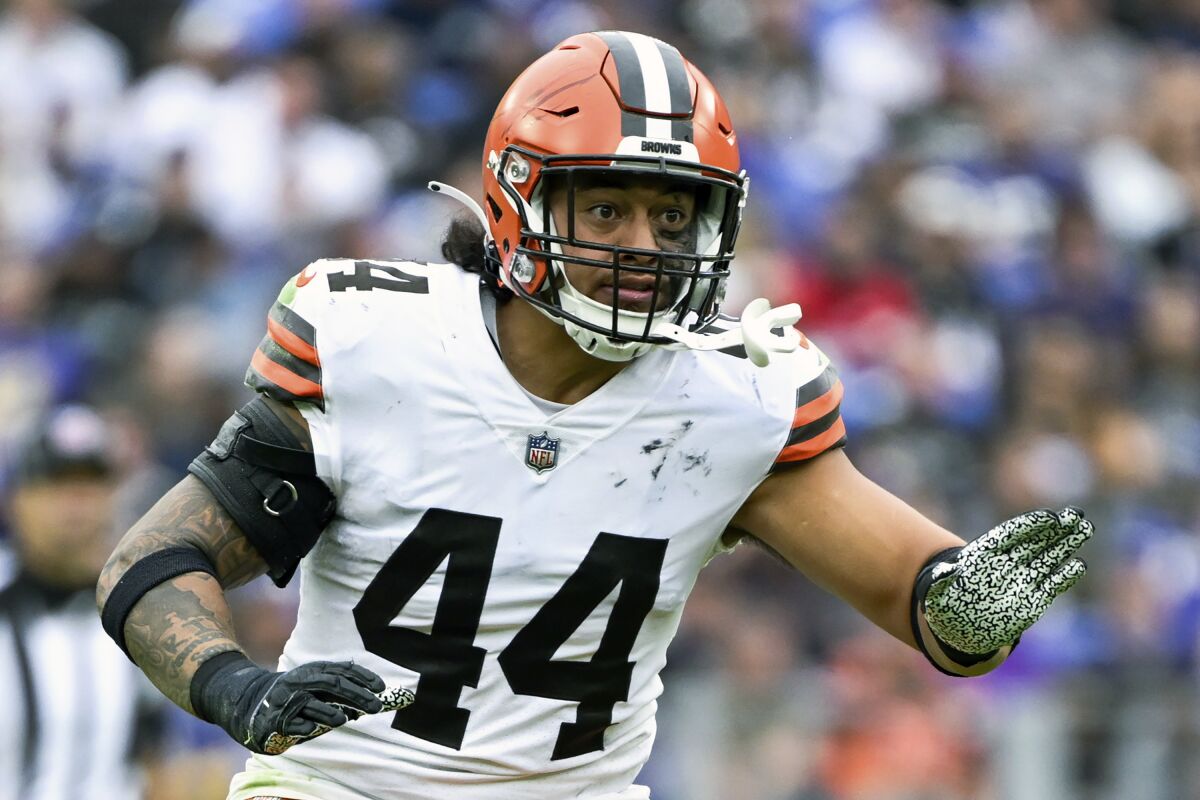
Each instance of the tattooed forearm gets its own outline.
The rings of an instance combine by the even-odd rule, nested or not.
[[[133,564],[158,550],[183,545],[197,548],[216,567],[217,579],[200,572],[188,573],[161,584],[142,596],[126,619],[124,631],[128,651],[154,684],[175,703],[191,712],[189,693],[192,676],[201,663],[217,653],[239,649],[223,590],[239,586],[265,573],[268,567],[232,519],[200,481],[190,475],[174,487],[124,536],[103,570],[97,589],[97,601],[101,610],[118,581]],[[268,400],[267,404],[307,450],[313,449],[307,423],[295,406]]]
[[[266,571],[266,565],[230,517],[198,479],[188,476],[173,488],[123,537],[101,574],[96,597],[101,608],[121,576],[133,564],[153,552],[172,546],[189,545],[203,552],[217,569],[219,581],[204,573],[188,573],[161,584],[142,597],[127,617],[124,631],[129,652],[153,683],[174,702],[190,712],[189,692],[192,675],[203,661],[220,652],[239,649],[222,589],[243,585]]]
[[[125,626],[126,640],[132,656],[153,683],[170,699],[185,710],[192,711],[189,695],[192,676],[201,663],[217,653],[241,649],[235,640],[231,617],[219,584],[209,576],[199,572],[177,577],[149,591],[130,613]]]

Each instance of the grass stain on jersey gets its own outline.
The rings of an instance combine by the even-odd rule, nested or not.
[[[277,299],[282,305],[290,307],[295,297],[297,290],[297,276],[293,276],[282,288]]]
[[[709,476],[712,471],[712,467],[709,463],[709,450],[700,453],[692,452],[685,452],[681,454],[684,463],[683,472],[689,472],[698,468],[702,470],[705,477]]]
[[[694,425],[694,420],[686,420],[665,439],[655,439],[641,448],[642,454],[650,454],[661,450],[661,456],[657,464],[652,468],[650,473],[653,480],[657,480],[658,475],[665,464],[675,444],[687,434]]]

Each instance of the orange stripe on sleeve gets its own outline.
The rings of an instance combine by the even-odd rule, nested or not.
[[[251,361],[251,368],[270,381],[294,395],[301,397],[323,400],[323,393],[321,385],[297,375],[283,366],[271,360],[260,350],[256,350]]]
[[[268,332],[272,339],[285,350],[300,359],[315,366],[320,366],[316,348],[268,316],[267,321]]]
[[[784,448],[776,460],[776,463],[783,463],[799,461],[814,457],[829,449],[847,434],[843,420],[839,417],[835,423],[825,432],[806,441]]]
[[[796,409],[791,428],[796,428],[814,421],[834,410],[842,400],[844,390],[840,378],[826,393]]]

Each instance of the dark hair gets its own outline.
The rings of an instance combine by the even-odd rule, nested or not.
[[[479,275],[482,284],[490,290],[500,303],[513,296],[511,291],[500,284],[494,272],[488,268],[485,246],[485,232],[481,223],[473,216],[463,215],[453,218],[446,231],[441,247],[442,256],[465,271]]]

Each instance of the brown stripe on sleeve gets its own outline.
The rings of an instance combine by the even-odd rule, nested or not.
[[[268,330],[278,343],[294,355],[313,364],[320,364],[317,355],[315,329],[294,310],[277,301],[270,310],[268,316]]]
[[[784,448],[776,460],[776,465],[807,460],[837,447],[844,446],[846,442],[846,433],[844,422],[839,417],[829,429],[813,438]]]
[[[811,440],[819,436],[835,426],[840,419],[840,406],[836,406],[826,414],[812,421],[793,428],[784,446],[785,448]]]
[[[313,403],[324,410],[323,390],[320,381],[320,369],[291,355],[267,336],[255,352],[244,379],[247,386],[274,399],[289,402],[301,401]]]
[[[800,387],[796,395],[797,406],[793,418],[790,433],[775,463],[775,467],[802,462],[846,443],[846,429],[840,414],[840,404],[843,397],[844,388],[833,367],[829,366],[821,375]]]
[[[320,366],[316,348],[302,339],[273,318],[269,316],[267,322],[268,336],[280,347],[296,358],[315,366]]]
[[[792,428],[795,429],[807,425],[840,407],[844,389],[840,380],[835,377],[832,386],[821,395],[797,407],[792,422]]]
[[[268,335],[261,342],[258,349],[271,361],[282,366],[296,375],[310,382],[318,385],[322,383],[322,371],[320,367],[298,358],[283,348]]]
[[[797,389],[795,405],[799,409],[826,394],[839,380],[838,374],[832,365],[828,365],[820,375],[804,384]]]

